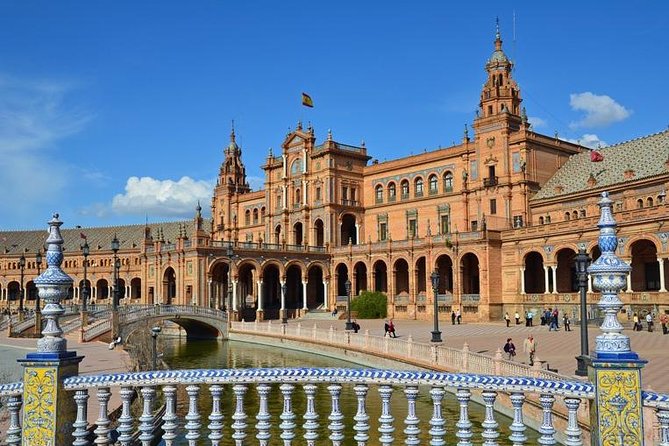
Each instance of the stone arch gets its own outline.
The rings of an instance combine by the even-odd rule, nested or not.
[[[463,254],[460,261],[462,274],[461,287],[462,285],[462,294],[471,294],[476,295],[480,294],[480,264],[478,256],[474,252],[470,252]]]
[[[285,270],[283,264],[277,260],[273,259],[266,259],[262,264],[259,269],[259,273],[261,277],[264,277],[266,271],[271,267],[276,267],[281,278],[285,275]]]
[[[14,301],[18,302],[20,299],[20,283],[17,281],[10,281],[7,285],[7,297],[9,301]]]
[[[374,287],[374,291],[386,293],[388,292],[387,264],[384,260],[380,259],[374,262],[373,267]]]
[[[176,283],[176,273],[174,269],[170,266],[165,269],[162,276],[162,302],[167,305],[171,305],[175,303],[176,293],[177,288]]]
[[[347,280],[350,280],[349,275],[348,266],[344,263],[340,263],[335,267],[336,285],[335,283],[336,289],[336,295],[339,297],[346,297],[346,291],[345,284]]]
[[[353,274],[355,285],[355,289],[352,290],[352,293],[357,296],[360,292],[368,290],[367,283],[367,265],[362,261],[358,261],[354,266],[353,270]]]
[[[642,235],[636,235],[631,237],[626,241],[624,246],[622,246],[623,256],[632,256],[632,246],[637,242],[643,240],[647,241],[653,244],[657,252],[662,252],[662,244],[660,240],[653,235],[649,234],[644,234]],[[620,243],[617,247],[621,248]]]
[[[324,225],[322,219],[318,218],[314,221],[314,235],[313,239],[314,245],[320,247],[324,246],[325,242],[325,238]]]
[[[421,256],[415,261],[413,271],[414,277],[414,281],[416,293],[418,295],[422,293],[424,296],[427,292],[427,265],[425,256]]]
[[[135,277],[131,279],[130,284],[130,298],[133,299],[141,299],[142,295],[141,294],[141,278],[139,277]]]
[[[293,224],[293,244],[297,246],[301,246],[302,245],[304,241],[303,226],[302,222],[299,221]]]
[[[631,265],[632,269],[630,275],[631,287],[633,291],[656,291],[660,290],[660,273],[659,264],[657,258],[658,251],[656,246],[651,239],[644,238],[638,239],[631,243],[629,249],[631,257]]]
[[[393,268],[394,286],[395,296],[409,296],[409,264],[407,260],[402,257],[400,257],[395,260],[393,264]]]
[[[435,261],[435,269],[439,275],[439,281],[438,294],[444,295],[445,294],[453,294],[453,260],[448,254],[442,254],[437,257]]]
[[[576,251],[570,247],[566,247],[558,250],[555,254],[555,259],[557,268],[556,273],[556,279],[555,290],[559,293],[566,293],[578,291],[578,284],[576,276],[576,271],[574,261]]]
[[[236,266],[236,276],[233,280],[237,279],[236,287],[237,301],[236,303],[237,307],[232,309],[236,310],[243,320],[248,321],[255,320],[258,302],[257,281],[262,274],[259,274],[259,268],[257,262],[253,261],[245,261]],[[235,286],[234,281],[230,286]],[[235,303],[233,302],[233,308]]]
[[[109,283],[106,279],[102,278],[97,280],[95,290],[95,300],[103,300],[109,298]]]
[[[524,256],[523,261],[524,271],[523,276],[524,289],[525,293],[533,294],[536,293],[544,293],[546,289],[544,266],[544,257],[539,251],[529,251]]]
[[[326,304],[326,300],[324,282],[326,268],[319,262],[313,262],[307,266],[307,309],[314,309]]]
[[[340,237],[340,241],[342,247],[348,245],[350,239],[351,244],[355,245],[358,243],[357,238],[357,220],[355,215],[350,213],[346,213],[341,216]]]
[[[282,228],[281,224],[277,224],[274,229],[274,243],[276,244],[280,244],[283,242],[282,235]]]
[[[230,287],[230,265],[228,262],[221,259],[214,262],[210,267],[210,272],[209,305],[210,308],[216,308],[220,309],[227,308],[231,305],[230,301],[232,297],[227,291],[232,291]]]

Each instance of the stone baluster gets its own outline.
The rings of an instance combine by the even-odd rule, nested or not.
[[[404,432],[406,436],[405,441],[405,445],[417,445],[421,443],[418,437],[420,430],[418,427],[419,420],[416,414],[416,401],[419,391],[418,387],[415,385],[406,385],[404,391],[407,401],[407,415],[404,421],[406,426]]]
[[[293,412],[292,405],[292,396],[295,386],[292,384],[282,384],[279,389],[283,395],[283,410],[280,416],[281,422],[279,427],[283,430],[279,437],[284,441],[284,446],[290,446],[295,436],[294,430],[296,426],[294,420],[296,416]]]
[[[557,444],[554,436],[556,431],[553,425],[552,418],[552,410],[555,398],[552,394],[540,394],[540,403],[542,407],[543,414],[542,423],[539,429],[541,436],[538,441],[540,445],[553,445]]]
[[[430,446],[445,446],[446,444],[444,438],[446,434],[445,426],[446,422],[442,414],[442,403],[445,393],[444,388],[435,386],[430,389],[430,393],[433,403],[433,414],[429,423],[431,427],[429,433],[431,436]]]
[[[234,430],[232,437],[235,441],[235,446],[242,446],[247,435],[245,431],[247,424],[246,422],[247,416],[244,411],[244,397],[247,390],[247,384],[236,384],[232,386],[236,399],[235,413],[231,417],[233,421],[231,428]]]
[[[472,424],[469,419],[468,410],[468,406],[471,396],[471,391],[467,389],[457,389],[456,396],[459,402],[460,410],[460,414],[459,419],[456,425],[458,429],[455,436],[459,439],[457,446],[471,446],[472,444],[471,439],[473,435],[472,430]]]
[[[342,421],[344,418],[340,408],[340,397],[342,386],[339,384],[332,384],[328,386],[328,390],[331,396],[331,412],[328,418],[331,423],[327,426],[331,432],[329,438],[332,442],[333,446],[340,446],[344,438],[343,432],[344,428]]]
[[[7,405],[9,413],[9,426],[7,430],[7,436],[6,441],[8,445],[13,445],[17,446],[21,444],[21,435],[22,431],[20,423],[20,415],[22,404],[21,396],[16,395],[8,397]]]
[[[303,427],[305,431],[304,438],[308,446],[314,446],[318,436],[317,430],[319,425],[317,421],[318,415],[315,410],[315,397],[317,389],[317,386],[313,384],[305,384],[303,387],[307,399],[306,406],[306,411],[303,417],[305,421]]]
[[[122,413],[118,420],[119,424],[117,429],[119,433],[118,441],[120,442],[122,446],[130,446],[132,442],[133,424],[133,419],[130,410],[131,408],[132,398],[134,394],[134,390],[130,387],[123,386],[120,391],[120,395],[122,403]]]
[[[96,421],[97,428],[93,431],[96,436],[93,444],[100,446],[106,446],[111,444],[111,440],[109,436],[110,431],[109,426],[111,422],[108,416],[108,405],[111,395],[109,387],[100,387],[97,391],[97,398],[99,406],[99,415]]]
[[[212,396],[212,410],[208,418],[210,422],[207,428],[211,431],[207,438],[211,441],[212,446],[218,446],[223,437],[222,432],[223,425],[222,421],[224,417],[221,411],[221,398],[223,390],[220,385],[212,385],[209,389]]]
[[[271,425],[269,421],[271,418],[268,408],[268,396],[270,392],[271,386],[264,383],[256,385],[256,390],[259,396],[259,406],[258,413],[256,417],[257,422],[256,424],[256,428],[258,432],[256,436],[260,446],[268,446],[271,437],[270,430]]]
[[[482,424],[483,431],[482,436],[484,440],[483,446],[496,446],[499,435],[498,429],[500,425],[495,421],[494,410],[494,404],[497,394],[495,391],[483,391],[481,395],[485,406],[485,418]]]
[[[513,444],[513,446],[522,446],[527,441],[527,437],[525,434],[526,427],[523,421],[522,409],[526,396],[520,392],[513,392],[510,396],[511,403],[513,407],[514,416],[513,417],[513,421],[509,428],[512,433],[509,437],[509,439]]]
[[[139,428],[140,434],[139,439],[142,443],[142,446],[151,446],[154,439],[153,431],[154,427],[153,421],[153,402],[155,398],[156,392],[155,388],[150,386],[142,387],[140,392],[142,396],[143,404],[143,410],[139,420],[140,423]]]
[[[164,431],[163,439],[166,446],[172,446],[174,441],[177,437],[178,424],[177,423],[178,417],[176,414],[176,386],[164,386],[162,390],[165,401],[165,413],[162,418],[164,422],[162,427]]]
[[[74,429],[73,436],[75,439],[72,446],[88,446],[89,442],[87,439],[88,433],[87,429],[88,425],[87,416],[88,409],[87,404],[89,397],[88,390],[76,390],[74,397],[75,403],[77,407],[77,414],[76,419],[72,426]]]
[[[357,400],[357,411],[354,417],[355,424],[353,428],[355,432],[354,439],[358,442],[358,446],[365,446],[369,438],[369,416],[366,411],[366,397],[368,390],[368,386],[365,384],[359,384],[354,386],[354,390]]]
[[[659,439],[660,441],[659,446],[669,446],[669,410],[663,409],[657,410],[657,415],[659,426]]]
[[[565,432],[567,438],[564,444],[567,446],[583,446],[583,442],[581,437],[582,433],[578,423],[577,411],[581,402],[580,398],[565,397],[564,402],[568,410],[568,425]]]
[[[394,441],[393,433],[395,429],[393,426],[394,419],[390,413],[390,401],[393,389],[388,385],[381,385],[378,390],[381,400],[381,414],[378,420],[379,424],[378,430],[380,434],[379,442],[386,445],[392,445]]]
[[[199,386],[195,385],[190,385],[185,388],[189,398],[189,405],[188,412],[185,417],[187,421],[185,428],[187,431],[185,438],[189,442],[189,446],[196,446],[197,441],[200,437],[200,431],[201,425],[200,421],[201,417],[198,410],[198,406]]]

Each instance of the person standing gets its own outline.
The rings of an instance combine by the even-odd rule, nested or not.
[[[666,335],[668,332],[669,331],[667,325],[669,322],[669,315],[668,315],[665,313],[663,313],[660,317],[660,319],[662,330],[663,335]]]
[[[513,358],[516,354],[516,350],[515,346],[512,341],[512,338],[508,338],[505,345],[504,346],[504,351],[507,355],[507,359],[509,360],[513,360]]]
[[[635,312],[633,315],[633,331],[639,331],[639,325],[640,323],[638,314]]]
[[[518,312],[519,311],[516,311],[514,316],[515,320],[515,324],[518,325],[520,324],[520,316]]]
[[[531,327],[533,326],[533,315],[532,311],[528,311],[527,314],[527,316],[528,326]]]
[[[652,332],[653,330],[653,326],[654,324],[652,315],[649,311],[646,316],[646,321],[648,325],[648,332]]]
[[[455,311],[452,311],[451,313],[451,317],[452,325],[455,325],[456,321],[456,315]]]
[[[396,338],[395,326],[394,325],[393,319],[390,319],[389,326],[389,336],[391,336],[394,338]]]
[[[457,309],[456,312],[456,318],[458,326],[460,323],[461,325],[461,313],[459,309]]]
[[[506,321],[506,327],[508,328],[510,325],[510,317],[507,311],[504,316],[504,320]]]
[[[530,366],[534,365],[534,361],[537,344],[532,335],[530,334],[527,339],[525,339],[523,347],[524,352],[527,354],[528,359],[528,363]]]
[[[387,319],[384,324],[384,337],[389,336],[390,336],[390,325]]]
[[[566,331],[571,331],[570,326],[570,320],[566,312],[563,315],[563,322],[565,330]]]

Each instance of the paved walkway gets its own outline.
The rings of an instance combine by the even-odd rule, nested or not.
[[[566,333],[561,325],[561,331],[548,332],[547,326],[526,327],[522,325],[506,327],[504,323],[496,323],[451,325],[450,321],[440,321],[443,345],[460,349],[467,341],[470,351],[494,356],[498,348],[502,348],[507,338],[512,337],[518,353],[517,360],[521,362],[525,361],[525,356],[522,351],[523,341],[531,333],[537,343],[537,358],[548,363],[551,369],[557,369],[559,373],[578,379],[574,374],[576,367],[575,357],[580,354],[580,326],[572,324],[572,331]],[[662,335],[661,328],[656,323],[655,331],[650,333],[646,331],[634,332],[630,328],[625,330],[625,334],[631,337],[632,349],[644,359],[649,361],[642,372],[642,388],[669,394],[669,380],[666,375],[669,370],[669,335]],[[429,343],[431,338],[432,322],[408,320],[394,320],[398,337],[402,338],[411,335],[414,341]],[[383,336],[384,331],[384,320],[365,320],[357,319],[363,333],[367,329],[371,335]],[[333,320],[302,320],[303,326],[311,326],[315,323],[322,328],[328,328],[331,324],[338,330],[344,330],[345,320]],[[594,351],[595,337],[602,332],[598,328],[592,326],[589,330],[590,351]],[[291,319],[290,324],[298,323]]]

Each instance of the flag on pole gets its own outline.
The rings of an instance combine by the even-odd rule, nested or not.
[[[81,231],[80,236],[82,239],[87,239],[87,236],[82,232]]]
[[[313,108],[314,105],[313,104],[312,98],[307,94],[303,92],[302,95],[302,105],[308,107]]]
[[[590,152],[590,156],[591,162],[600,162],[604,160],[604,158],[600,151],[596,150],[593,150]]]

